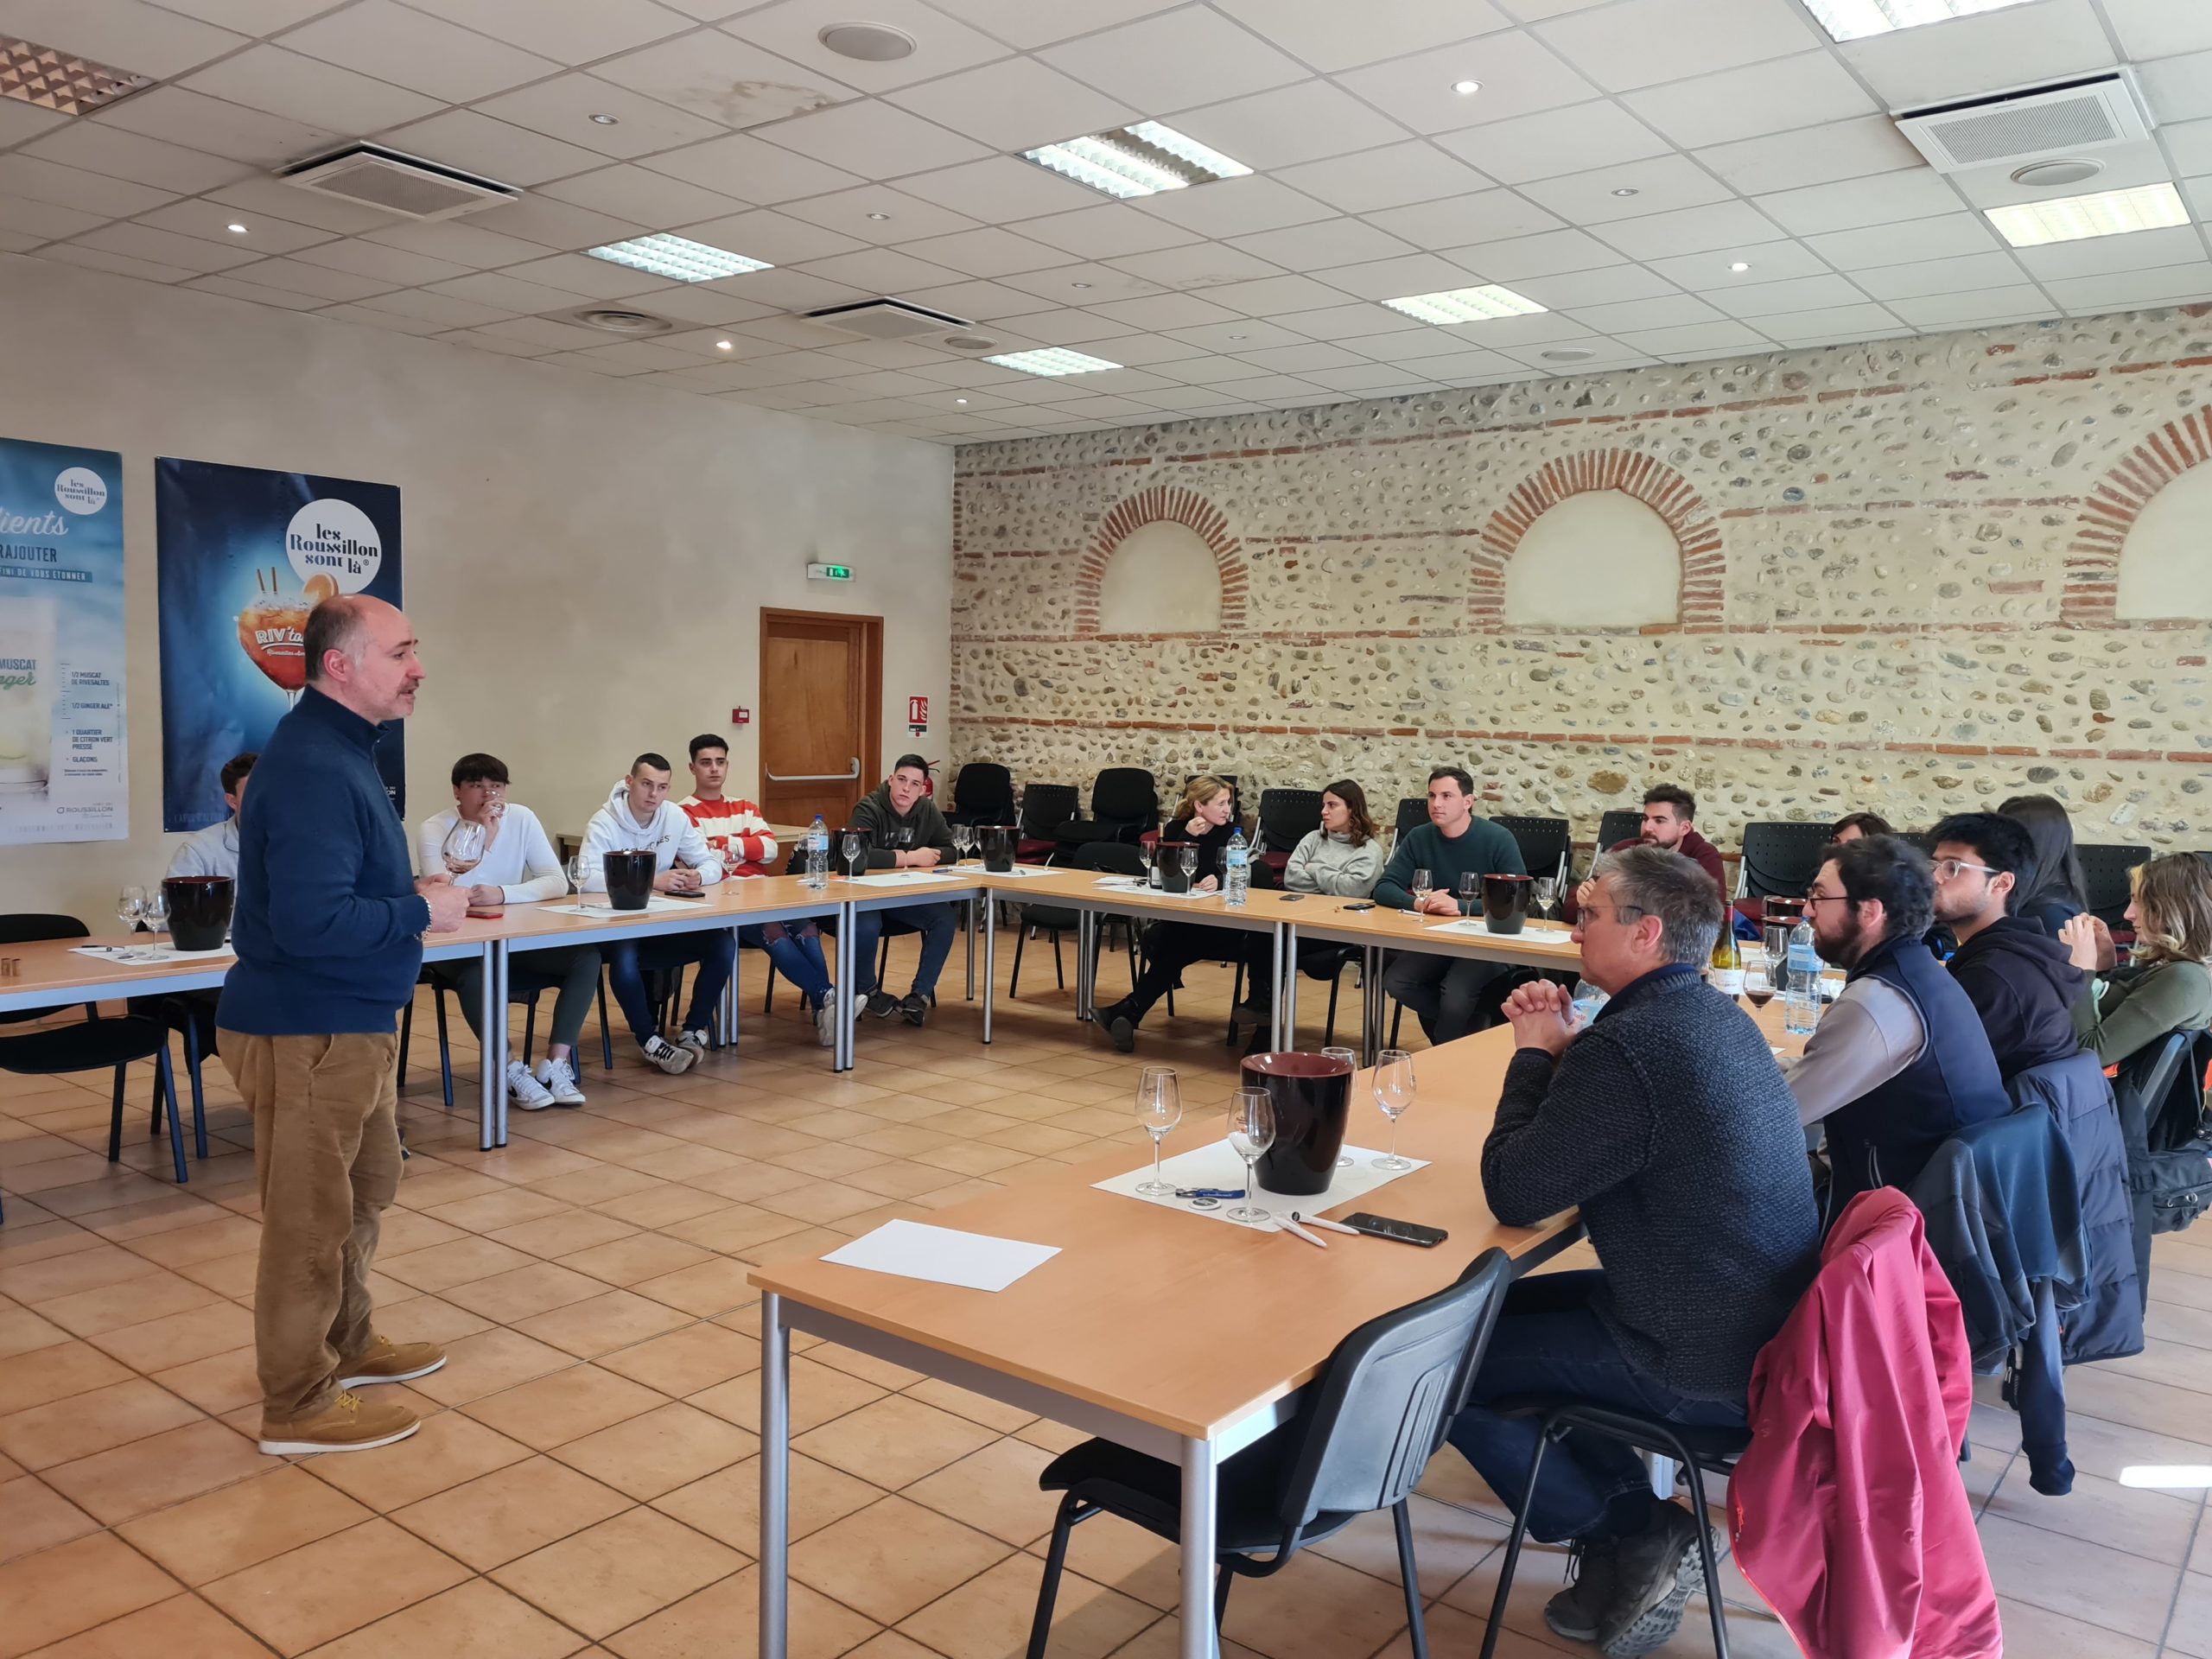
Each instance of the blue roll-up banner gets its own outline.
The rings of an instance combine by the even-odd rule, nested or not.
[[[195,830],[226,817],[219,771],[234,754],[262,749],[275,725],[300,696],[307,670],[302,632],[313,604],[333,594],[364,593],[401,604],[401,493],[395,486],[162,457],[155,463],[163,739],[163,829],[169,832]],[[378,766],[396,809],[404,814],[404,728],[392,721],[378,744]]]
[[[0,845],[120,840],[128,831],[122,458],[116,452],[0,438]]]

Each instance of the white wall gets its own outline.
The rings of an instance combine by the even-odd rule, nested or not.
[[[929,695],[936,720],[922,749],[948,754],[951,451],[947,448],[234,302],[23,258],[0,257],[0,435],[116,449],[124,456],[129,594],[130,804],[128,842],[0,849],[0,910],[68,910],[99,927],[120,883],[156,879],[175,839],[160,834],[160,724],[153,460],[168,455],[389,482],[402,489],[405,600],[429,675],[407,734],[410,821],[451,799],[445,776],[454,755],[478,748],[500,754],[551,831],[578,830],[637,751],[652,747],[677,757],[695,731],[725,730],[734,739],[733,789],[757,786],[758,741],[728,728],[732,707],[758,708],[759,608],[764,606],[884,616],[883,753],[903,749],[907,696]],[[838,587],[804,580],[808,559],[851,563],[859,580]]]

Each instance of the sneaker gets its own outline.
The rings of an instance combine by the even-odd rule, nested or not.
[[[555,1096],[539,1084],[526,1064],[518,1058],[507,1063],[505,1078],[508,1098],[513,1105],[525,1111],[538,1111],[555,1104]]]
[[[918,992],[911,992],[897,1004],[899,1014],[908,1025],[918,1027],[925,1025],[930,1006],[926,999]]]
[[[885,1019],[900,1011],[901,1002],[880,988],[868,993],[866,1001],[866,1012],[879,1019]]]
[[[1604,1614],[1617,1586],[1616,1541],[1605,1541],[1573,1545],[1568,1564],[1569,1586],[1549,1599],[1543,1612],[1546,1623],[1554,1632],[1573,1642],[1595,1643],[1602,1626]]]
[[[703,1029],[690,1029],[681,1033],[678,1040],[679,1046],[692,1052],[696,1057],[703,1058],[709,1050],[710,1039],[709,1032]]]
[[[669,1075],[677,1076],[688,1071],[698,1058],[696,1052],[688,1046],[673,1046],[657,1035],[647,1039],[641,1046],[641,1052],[647,1062]]]
[[[341,1390],[316,1414],[288,1425],[272,1425],[264,1418],[257,1446],[263,1453],[276,1456],[297,1456],[331,1452],[365,1451],[392,1444],[414,1433],[419,1426],[417,1414],[402,1403],[371,1404],[349,1390]]]
[[[1238,1003],[1232,1008],[1232,1019],[1239,1027],[1251,1027],[1256,1029],[1265,1029],[1273,1024],[1273,1011],[1248,1000]]]
[[[563,1107],[579,1107],[586,1104],[586,1097],[580,1088],[570,1059],[561,1058],[540,1061],[536,1074],[537,1081],[550,1096],[555,1104]]]
[[[1633,1659],[1664,1645],[1678,1630],[1693,1586],[1701,1581],[1702,1567],[1697,1548],[1696,1521],[1681,1505],[1664,1502],[1656,1506],[1652,1522],[1643,1530],[1619,1541],[1616,1548],[1616,1580],[1612,1596],[1600,1622],[1597,1644],[1606,1659]]]
[[[834,1048],[836,1041],[836,1004],[834,996],[825,996],[818,1004],[813,1013],[820,1046]]]
[[[341,1389],[410,1381],[439,1370],[447,1363],[446,1350],[440,1344],[426,1341],[398,1344],[378,1335],[364,1355],[341,1363],[337,1380]]]

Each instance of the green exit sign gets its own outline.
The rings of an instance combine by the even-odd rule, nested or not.
[[[807,575],[810,580],[840,582],[849,582],[855,578],[851,566],[836,563],[810,563],[807,568]]]

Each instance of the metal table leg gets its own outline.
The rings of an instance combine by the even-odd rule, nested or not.
[[[1078,1021],[1090,1021],[1093,1017],[1094,1005],[1090,986],[1090,965],[1098,919],[1095,912],[1085,906],[1077,906],[1077,954],[1078,957],[1075,1016]]]
[[[1287,923],[1282,926],[1278,946],[1278,969],[1282,1013],[1276,1043],[1278,1049],[1295,1048],[1299,988],[1297,968],[1298,945],[1296,925]]]
[[[970,899],[966,905],[966,1000],[972,1001],[976,999],[976,932],[978,908],[977,899]]]
[[[841,1072],[854,1068],[854,1034],[855,998],[854,969],[854,931],[857,915],[849,902],[838,906],[836,982],[836,1032],[833,1047],[833,1070]]]
[[[721,1046],[735,1047],[739,1039],[739,1011],[741,1001],[740,995],[742,957],[741,948],[734,948],[735,929],[731,929],[734,938],[734,952],[732,969],[720,1001],[718,1020]]]
[[[509,1053],[505,999],[505,944],[494,939],[483,946],[478,1026],[480,1033],[480,1150],[487,1151],[505,1144],[505,1074]]]
[[[767,1294],[761,1301],[761,1381],[759,1625],[759,1650],[761,1659],[786,1659],[788,1634],[789,1459],[789,1332],[783,1322],[780,1295]]]
[[[1217,1527],[1217,1465],[1211,1442],[1188,1437],[1184,1440],[1181,1471],[1182,1510],[1179,1659],[1217,1659],[1218,1650],[1212,1610]],[[764,1593],[767,1563],[763,1560]],[[766,1427],[764,1420],[764,1461]]]
[[[1283,978],[1287,925],[1278,922],[1272,925],[1272,972],[1273,982],[1269,1001],[1270,1014],[1270,1047],[1279,1052],[1285,1047],[1285,1002]]]
[[[1382,1046],[1387,999],[1382,982],[1384,954],[1380,945],[1366,946],[1363,964],[1363,1065],[1373,1066]]]
[[[994,893],[986,890],[980,897],[980,910],[984,938],[984,982],[982,1003],[982,1042],[988,1046],[992,1040],[992,1027],[995,985],[995,900]]]

